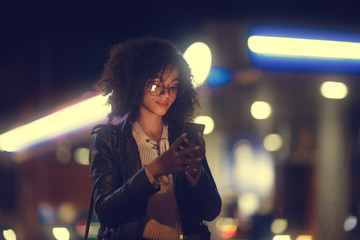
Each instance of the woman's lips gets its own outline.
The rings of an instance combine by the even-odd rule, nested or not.
[[[168,103],[164,102],[156,102],[160,107],[165,108],[168,106]]]

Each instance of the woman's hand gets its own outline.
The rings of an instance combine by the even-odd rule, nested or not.
[[[186,170],[190,163],[190,159],[186,158],[181,150],[177,151],[180,149],[180,144],[184,141],[186,134],[182,134],[181,136],[177,138],[170,148],[158,157],[151,162],[151,163],[147,165],[147,169],[152,176],[157,177],[162,175],[166,175],[178,172],[183,172]]]
[[[171,174],[177,172],[187,172],[192,176],[196,176],[201,167],[202,162],[205,158],[205,142],[201,134],[199,132],[198,136],[200,145],[195,144],[186,138],[186,134],[183,134],[175,140],[175,141],[169,149],[157,158],[152,161],[147,167],[147,169],[152,176],[157,177],[157,176]],[[182,141],[186,143],[187,147],[181,146]]]
[[[186,171],[186,172],[192,176],[192,178],[195,178],[200,170],[201,170],[201,166],[202,162],[205,158],[205,142],[201,133],[198,133],[198,136],[200,145],[197,145],[185,138],[185,142],[188,146],[187,151],[191,153],[187,153],[188,156],[190,156],[190,161],[189,166]]]

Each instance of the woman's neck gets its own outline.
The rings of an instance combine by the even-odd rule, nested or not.
[[[154,116],[150,116],[144,117],[140,116],[137,120],[138,123],[144,132],[149,138],[153,140],[158,141],[161,139],[163,124],[162,117]]]

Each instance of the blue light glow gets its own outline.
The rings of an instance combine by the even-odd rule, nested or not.
[[[347,73],[360,73],[360,35],[342,31],[336,31],[287,27],[283,27],[267,25],[254,25],[249,30],[249,40],[248,40],[250,59],[253,65],[261,69],[268,70],[305,71]],[[284,44],[289,39],[288,45]]]
[[[217,87],[225,84],[229,82],[231,77],[231,73],[228,69],[217,67],[212,67],[206,80],[208,86],[213,87]]]

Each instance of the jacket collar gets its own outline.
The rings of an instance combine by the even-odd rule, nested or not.
[[[125,120],[121,122],[117,125],[121,130],[122,134],[123,137],[127,137],[132,136],[132,126],[129,119],[127,118],[125,118]]]

